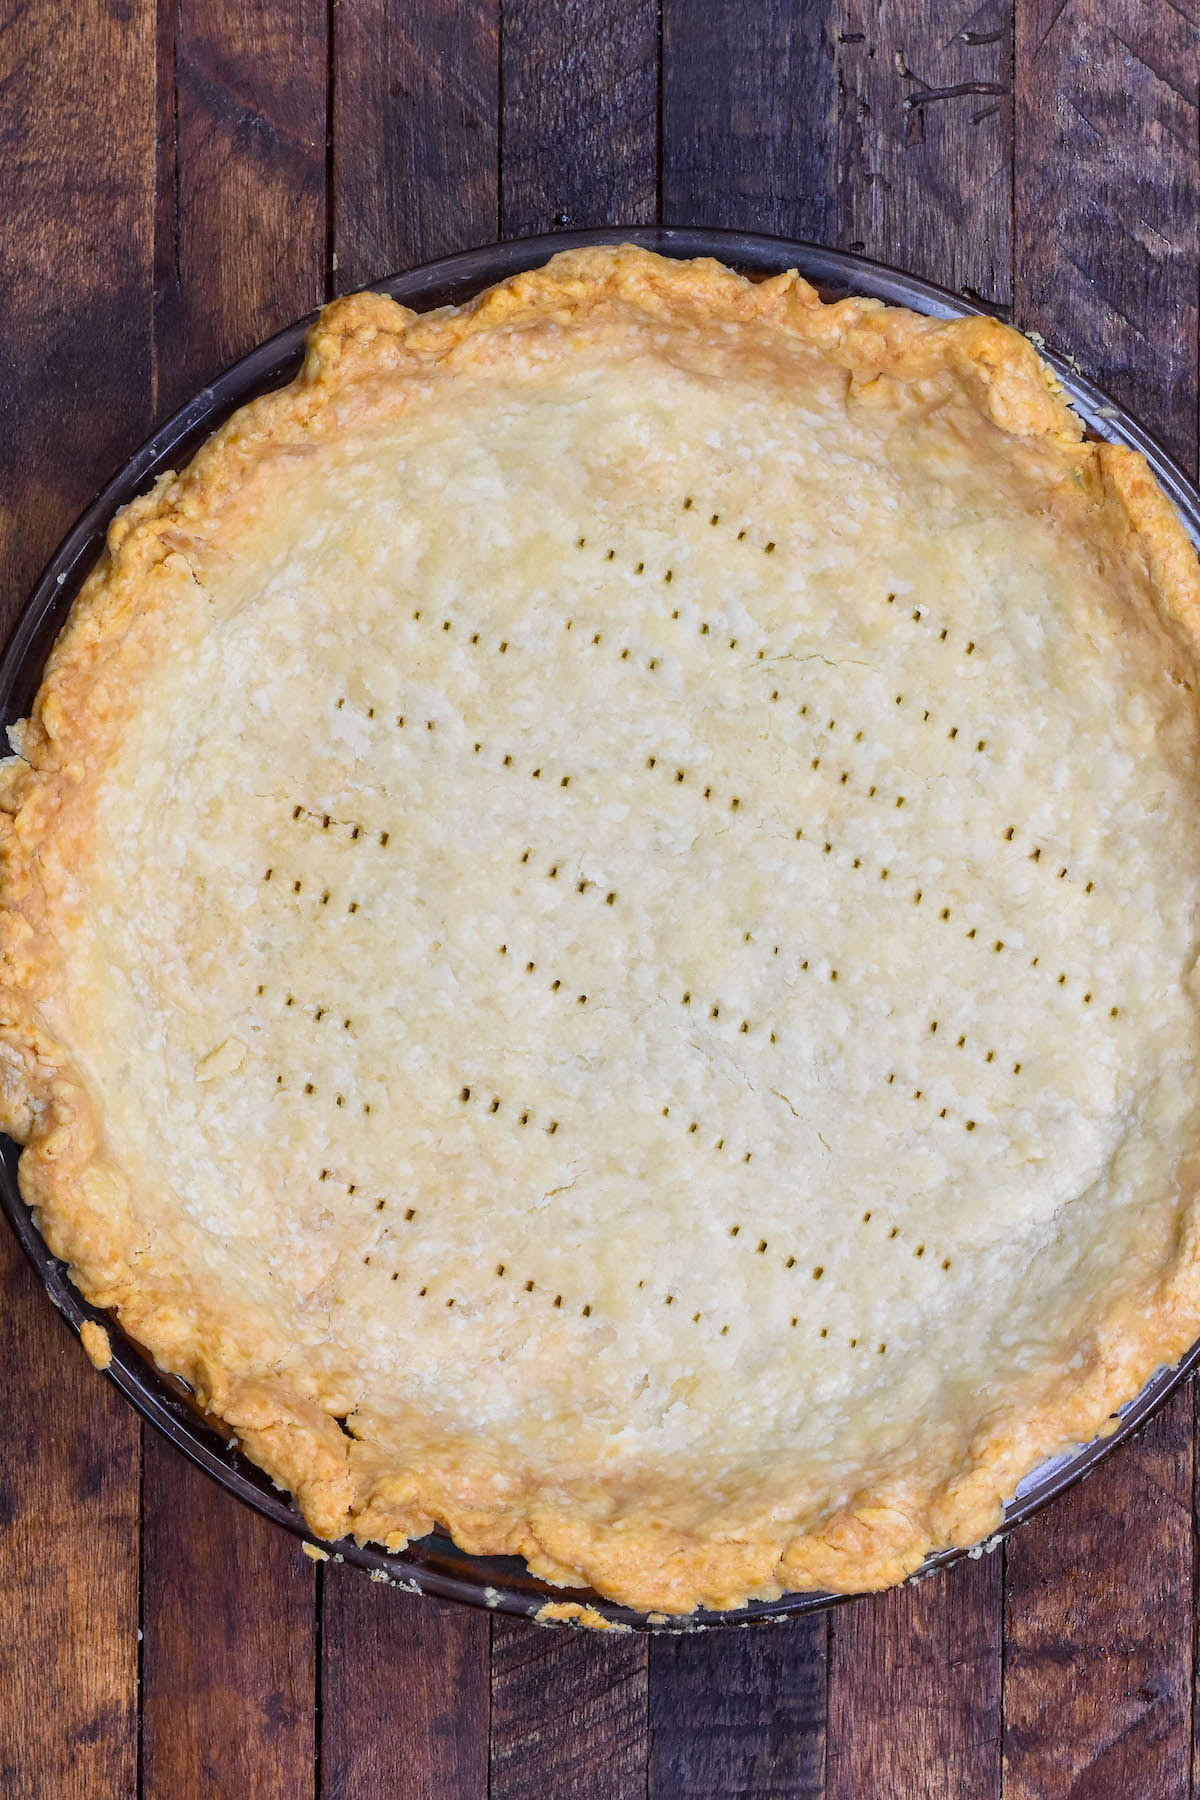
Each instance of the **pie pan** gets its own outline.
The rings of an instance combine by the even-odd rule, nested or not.
[[[0,688],[7,722],[27,714],[47,655],[81,582],[99,553],[110,518],[165,468],[182,466],[220,423],[247,400],[290,379],[301,362],[304,320],[263,345],[203,392],[163,427],[101,494],[68,536],[38,584],[0,666]],[[633,241],[662,254],[686,257],[713,255],[752,277],[795,267],[828,299],[853,291],[944,319],[979,311],[946,292],[857,258],[769,238],[658,228],[537,238],[454,257],[379,284],[382,291],[417,310],[457,302],[566,248]],[[587,1623],[682,1630],[795,1615],[831,1604],[835,1596],[807,1592],[718,1614],[698,1613],[675,1619],[639,1614],[579,1590],[558,1589],[536,1579],[516,1559],[469,1556],[437,1532],[394,1555],[347,1541],[331,1547],[335,1555],[368,1568],[379,1580],[520,1614],[538,1616],[552,1602],[556,1613],[588,1607]],[[114,1346],[109,1374],[144,1415],[228,1489],[301,1536],[310,1536],[296,1508],[224,1436],[206,1425],[183,1383],[156,1370],[107,1318]],[[1099,1456],[1138,1428],[1200,1358],[1198,1345],[1172,1370],[1159,1372],[1118,1416],[1107,1435],[1032,1472],[1006,1507],[1003,1533],[1090,1469]],[[1157,446],[1067,363],[1047,358],[1092,435],[1137,449],[1144,455],[1195,542],[1200,542],[1200,498]],[[15,1145],[3,1151],[5,1208],[52,1298],[75,1328],[97,1315],[66,1280],[65,1266],[50,1256],[17,1192]],[[917,1573],[923,1575],[964,1555],[981,1553],[978,1548],[934,1554]]]

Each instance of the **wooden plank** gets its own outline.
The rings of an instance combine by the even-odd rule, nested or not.
[[[655,0],[504,0],[502,41],[503,149],[501,165],[501,236],[515,237],[567,227],[654,222],[657,204],[658,19]]]
[[[6,427],[0,438],[0,593],[6,631],[42,564],[76,513],[148,431],[154,159],[154,9],[148,0],[137,0],[121,24],[109,9],[88,8],[66,26],[62,7],[44,0],[9,10],[0,37],[0,150],[5,176],[0,238],[4,250],[0,368]],[[103,85],[94,79],[97,67],[108,74]]]
[[[1011,1538],[1007,1552],[1006,1660],[1004,1682],[1004,1795],[1006,1800],[1098,1800],[1129,1793],[1141,1800],[1184,1800],[1189,1793],[1192,1603],[1192,1394],[1187,1389],[1153,1422],[1139,1446],[1120,1449],[1110,1462]]]
[[[157,223],[156,369],[158,410],[167,411],[251,344],[320,301],[324,290],[326,65],[325,7],[313,0],[282,9],[268,0],[170,0],[160,8],[159,209]],[[281,1800],[312,1792],[315,1742],[315,1577],[295,1542],[225,1495],[157,1439],[146,1446],[144,1495],[143,1800],[233,1794]]]
[[[840,12],[834,43],[840,96],[837,166],[839,243],[1004,308],[1011,302],[1012,0],[851,0]]]
[[[684,0],[663,0],[662,145],[662,218],[666,224],[714,226],[831,242],[836,240],[835,157],[837,138],[837,87],[831,45],[821,14],[800,0],[710,0],[700,8]]]
[[[859,1800],[866,1795],[898,1800],[997,1800],[1000,1793],[1000,1666],[998,1632],[1002,1590],[1001,1558],[995,1554],[961,1564],[912,1586],[864,1599],[833,1613],[831,1623],[828,1800]]]
[[[143,1605],[143,1727],[141,1800],[295,1800],[312,1792],[315,1749],[314,1576],[298,1542],[215,1486],[155,1433],[146,1432]]]
[[[332,171],[331,200],[336,291],[349,292],[387,274],[497,237],[498,28],[499,0],[440,0],[417,7],[399,7],[390,0],[339,0],[333,11]]]
[[[9,1434],[0,1489],[0,1789],[8,1800],[91,1800],[98,1794],[133,1800],[137,1773],[137,1674],[139,1425],[130,1407],[88,1365],[82,1351],[53,1310],[6,1227],[0,1240],[0,1370],[0,1392]]]
[[[1076,354],[1082,365],[1161,433],[1185,466],[1195,468],[1198,286],[1196,116],[1198,60],[1195,7],[1164,0],[1116,10],[1101,0],[1029,0],[1018,8],[1016,44],[1015,312],[1019,322]],[[1135,1793],[1156,1799],[1188,1793],[1193,1625],[1192,1412],[1184,1394],[1156,1421],[1139,1445],[1121,1449],[1099,1473],[1012,1539],[1007,1562],[1007,1649],[1004,1684],[1006,1800]]]
[[[459,1606],[397,1591],[350,1567],[331,1563],[323,1566],[321,1800],[428,1800],[444,1794],[458,1800],[485,1800],[488,1790],[489,1678],[489,1620]]]
[[[1018,10],[1015,217],[1019,257],[1016,302],[1018,322],[1041,332],[1053,346],[1075,353],[1084,367],[1158,432],[1188,469],[1195,468],[1197,357],[1197,218],[1200,202],[1196,156],[1198,59],[1196,0],[1147,0],[1117,8],[1103,0],[1025,0]]]
[[[646,1793],[647,1731],[646,1700],[648,1645],[644,1635],[612,1636],[566,1627],[539,1627],[526,1621],[497,1616],[493,1621],[491,1707],[490,1800],[638,1800]]]
[[[325,205],[327,48],[324,0],[297,0],[286,8],[268,0],[164,0],[159,11],[160,96],[155,345],[159,411],[171,409],[246,350],[321,301],[325,293],[326,231]]]
[[[651,1643],[649,1800],[815,1800],[825,1794],[826,1664],[827,1621],[822,1617],[787,1624],[713,1630],[696,1636],[658,1637]]]
[[[0,154],[5,172],[0,234],[4,279],[0,311],[0,382],[7,424],[0,443],[0,624],[6,635],[32,580],[76,512],[149,429],[155,85],[153,7],[140,1],[123,9],[85,8],[66,21],[61,6],[35,0],[7,13],[0,39]],[[10,1800],[90,1800],[98,1794],[132,1800],[137,1776],[137,1676],[139,1423],[117,1392],[93,1371],[49,1303],[6,1228],[0,1228],[0,1401],[8,1432],[0,1495],[0,1787]]]

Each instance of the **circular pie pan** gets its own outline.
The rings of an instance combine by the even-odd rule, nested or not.
[[[379,282],[378,289],[416,310],[463,302],[485,287],[544,261],[558,250],[631,241],[662,254],[684,258],[710,254],[753,278],[795,267],[828,299],[856,292],[942,319],[985,311],[941,288],[860,257],[797,242],[718,230],[644,227],[546,235],[465,252]],[[170,418],[105,487],[65,537],[34,589],[0,661],[0,707],[5,725],[28,714],[50,650],[82,581],[98,558],[111,517],[166,469],[181,467],[225,418],[250,399],[291,379],[299,369],[308,320],[304,318],[252,351]],[[47,1248],[18,1190],[16,1144],[0,1137],[0,1197],[12,1227],[53,1302],[76,1333],[88,1318],[106,1326],[113,1346],[108,1376],[145,1419],[231,1493],[296,1535],[316,1543],[293,1502],[205,1418],[184,1382],[157,1368],[111,1317],[88,1305]],[[520,1558],[471,1556],[438,1531],[394,1554],[347,1539],[323,1549],[405,1589],[534,1618],[550,1602],[578,1602],[609,1623],[638,1629],[680,1631],[782,1619],[826,1608],[853,1596],[803,1592],[721,1613],[699,1611],[681,1619],[641,1614],[585,1591],[556,1588],[532,1576]],[[1003,1524],[987,1545],[929,1556],[913,1580],[998,1544],[1005,1534],[1091,1471],[1100,1458],[1138,1431],[1200,1363],[1199,1343],[1177,1365],[1157,1372],[1113,1420],[1111,1432],[1032,1471],[1006,1506]],[[1090,434],[1141,451],[1200,548],[1200,494],[1143,428],[1060,357],[1041,350]]]

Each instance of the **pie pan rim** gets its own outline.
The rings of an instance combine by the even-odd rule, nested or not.
[[[376,285],[405,304],[437,292],[436,281],[474,290],[575,245],[629,241],[676,256],[711,254],[732,265],[767,273],[794,265],[820,288],[840,272],[847,290],[952,318],[982,312],[931,286],[859,259],[799,244],[732,233],[628,230],[537,239],[469,253]],[[294,357],[307,320],[260,347],[178,413],[113,480],[64,541],[36,587],[0,667],[0,687],[9,720],[28,711],[29,678],[40,672],[46,642],[66,615],[77,576],[91,561],[96,539],[114,510],[143,487],[156,466],[185,458],[223,416]],[[300,1533],[309,1536],[298,1516],[271,1492],[270,1483],[232,1450],[225,1465],[199,1427],[191,1427],[177,1391],[114,1332],[115,1355],[111,1373],[138,1408],[229,1488]],[[1101,437],[1142,450],[1195,539],[1200,532],[1200,497],[1149,436],[1062,360],[1046,357],[1082,416]],[[1006,1530],[1088,1470],[1102,1453],[1139,1427],[1200,1358],[1199,1345],[1172,1372],[1158,1374],[1124,1411],[1121,1425],[1110,1437],[1086,1447],[1041,1485],[1022,1482],[1023,1496],[1006,1514]],[[15,1189],[12,1154],[4,1156],[4,1205],[52,1297],[77,1329],[84,1318],[100,1317],[80,1299],[40,1240]],[[512,1585],[513,1562],[456,1554],[480,1580],[475,1602],[533,1614],[546,1602],[577,1595],[528,1578],[534,1593]],[[466,1599],[464,1575],[422,1565],[419,1544],[393,1556],[345,1541],[336,1548],[349,1559],[428,1590]],[[675,1629],[809,1611],[844,1597],[805,1592],[714,1614],[701,1612],[665,1622]],[[614,1623],[646,1624],[645,1615],[591,1597],[598,1616]],[[918,1573],[971,1553],[965,1548],[937,1553]],[[490,255],[498,260],[489,273],[478,264]]]

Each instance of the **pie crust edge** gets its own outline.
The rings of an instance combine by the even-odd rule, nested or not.
[[[0,770],[0,1125],[23,1145],[19,1182],[50,1248],[91,1303],[114,1310],[126,1332],[191,1385],[202,1405],[236,1432],[247,1455],[294,1495],[311,1529],[327,1540],[349,1533],[396,1548],[441,1522],[465,1550],[523,1555],[534,1573],[565,1584],[586,1584],[630,1606],[674,1614],[814,1588],[848,1591],[889,1586],[915,1570],[932,1548],[975,1544],[1001,1522],[1000,1498],[1048,1454],[1094,1437],[1157,1367],[1174,1363],[1200,1334],[1200,1206],[1183,1207],[1176,1255],[1151,1292],[1124,1298],[1099,1315],[1070,1375],[1047,1371],[1033,1398],[1013,1398],[982,1424],[961,1467],[863,1493],[813,1532],[753,1521],[735,1535],[683,1537],[655,1511],[655,1495],[603,1523],[541,1484],[513,1497],[497,1515],[461,1507],[435,1467],[398,1473],[372,1444],[350,1436],[317,1402],[267,1368],[232,1320],[199,1312],[183,1279],[166,1291],[139,1279],[127,1183],[102,1151],[102,1121],[69,1052],[45,1031],[38,1004],[63,984],[64,896],[42,863],[53,842],[52,868],[84,827],[105,764],[138,700],[115,655],[132,622],[170,615],[175,530],[206,516],[235,524],[245,468],[330,416],[372,407],[374,383],[396,380],[472,341],[474,371],[487,364],[490,332],[568,326],[599,303],[682,326],[699,320],[759,325],[817,344],[859,383],[920,380],[950,370],[991,425],[1041,444],[1105,497],[1117,554],[1143,561],[1159,608],[1186,656],[1200,644],[1200,569],[1181,523],[1137,452],[1087,441],[1047,369],[1019,333],[987,317],[942,322],[859,298],[827,304],[795,273],[753,283],[708,260],[681,263],[626,246],[569,252],[487,291],[461,310],[419,316],[374,293],[333,302],[311,329],[303,371],[292,384],[241,409],[179,475],[167,474],[112,521],[105,555],[84,586],[49,660],[31,717],[15,730],[19,756]]]

